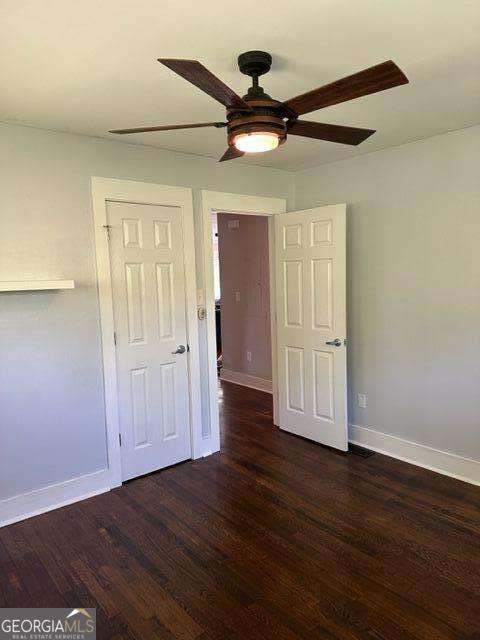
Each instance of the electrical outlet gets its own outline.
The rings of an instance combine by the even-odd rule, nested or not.
[[[246,351],[246,358],[248,362],[252,362],[252,352],[250,351]]]
[[[236,302],[240,302],[241,297],[240,295],[240,291],[235,291],[235,300]]]
[[[357,393],[357,404],[359,408],[367,408],[367,395],[363,393]]]

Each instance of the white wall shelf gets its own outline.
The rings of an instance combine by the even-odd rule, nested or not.
[[[30,281],[0,281],[0,292],[30,291],[49,290],[75,289],[75,280],[32,280]]]

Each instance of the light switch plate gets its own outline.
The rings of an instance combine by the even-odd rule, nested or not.
[[[367,398],[366,394],[362,393],[357,393],[357,404],[359,408],[367,408]]]

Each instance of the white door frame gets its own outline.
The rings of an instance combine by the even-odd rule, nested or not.
[[[276,337],[274,246],[275,235],[272,215],[286,212],[286,199],[226,193],[214,191],[201,190],[202,210],[204,279],[205,302],[207,329],[207,347],[206,352],[208,372],[209,401],[208,403],[210,422],[211,451],[218,451],[220,446],[218,397],[218,381],[216,359],[215,304],[213,262],[212,223],[211,219],[212,213],[219,212],[233,213],[237,215],[256,215],[269,216],[268,227],[269,249],[270,301],[271,332],[272,348],[272,382],[274,417],[274,423],[276,418],[277,394]]]
[[[94,220],[97,273],[99,296],[102,343],[108,465],[110,480],[109,487],[122,485],[120,446],[119,441],[120,427],[118,409],[117,371],[114,336],[113,291],[112,287],[108,235],[107,203],[110,201],[179,207],[181,211],[184,243],[184,264],[185,272],[187,337],[190,348],[188,355],[189,364],[190,414],[192,459],[201,456],[202,429],[201,413],[199,347],[196,296],[196,278],[192,190],[188,188],[92,176],[91,183],[92,203]]]

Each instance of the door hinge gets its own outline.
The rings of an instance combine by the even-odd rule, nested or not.
[[[122,435],[123,434],[119,433],[119,444],[121,448],[122,445]]]
[[[114,331],[113,335],[114,341],[114,345],[117,346],[117,335],[115,331]]]
[[[110,240],[111,238],[110,229],[111,231],[111,226],[107,224],[108,225],[103,225],[103,228],[106,230],[107,234],[107,239]]]

